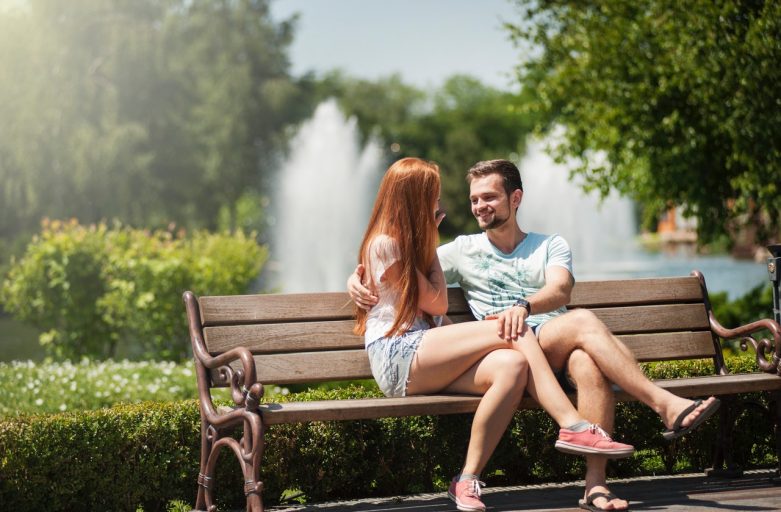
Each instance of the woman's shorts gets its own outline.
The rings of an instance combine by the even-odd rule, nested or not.
[[[369,343],[366,348],[369,357],[372,373],[381,390],[386,396],[393,397],[405,396],[411,364],[426,330],[418,330],[409,332],[399,336],[386,337],[380,338]]]

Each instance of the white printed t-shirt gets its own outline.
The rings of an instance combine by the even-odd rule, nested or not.
[[[573,274],[571,251],[566,241],[559,234],[547,235],[530,232],[514,250],[508,254],[502,252],[491,243],[485,233],[460,236],[453,241],[438,248],[438,255],[448,285],[460,285],[475,318],[482,319],[486,316],[499,313],[513,306],[518,298],[527,298],[541,289],[545,284],[545,270],[550,266],[561,266]],[[554,311],[531,315],[526,321],[529,326],[539,325],[565,312],[566,308],[562,306]]]

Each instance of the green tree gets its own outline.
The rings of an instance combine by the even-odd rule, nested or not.
[[[542,130],[564,126],[556,156],[579,159],[580,165],[573,171],[585,177],[587,185],[605,194],[613,188],[638,200],[645,209],[647,221],[671,205],[682,206],[685,214],[697,217],[700,241],[710,241],[721,235],[735,236],[741,224],[748,223],[756,227],[755,242],[762,243],[779,236],[781,163],[781,3],[768,0],[694,0],[686,3],[670,0],[518,0],[519,10],[525,20],[507,26],[519,46],[532,49],[519,69],[519,82],[535,96],[526,108],[542,113]]]
[[[217,227],[218,221],[237,226],[239,205],[248,198],[263,198],[266,177],[283,140],[283,130],[298,88],[288,75],[287,48],[292,38],[294,19],[278,23],[271,20],[267,0],[31,0],[0,8],[0,135],[0,237],[7,238],[36,231],[42,217],[61,218],[78,217],[83,223],[115,218],[134,225],[165,226],[171,222],[192,227]]]

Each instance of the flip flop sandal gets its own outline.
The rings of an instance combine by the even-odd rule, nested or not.
[[[716,399],[701,412],[699,416],[689,425],[685,427],[681,426],[682,422],[690,413],[698,408],[704,401],[699,399],[679,414],[671,428],[666,430],[662,434],[663,438],[667,440],[672,440],[682,436],[688,433],[700,425],[717,411],[720,405],[720,400]]]
[[[591,511],[592,512],[600,512],[608,510],[618,512],[628,512],[630,508],[618,509],[605,509],[597,506],[593,503],[596,499],[601,497],[607,499],[608,502],[619,498],[612,493],[592,492],[585,500],[583,499],[579,500],[578,504],[579,508]]]

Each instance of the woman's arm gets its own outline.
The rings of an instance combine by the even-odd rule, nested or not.
[[[418,305],[421,310],[429,314],[436,316],[446,314],[448,308],[447,287],[444,275],[439,259],[435,255],[427,276],[417,270],[419,292],[418,301]]]
[[[419,291],[418,296],[418,305],[419,309],[433,316],[437,316],[446,314],[448,308],[448,304],[446,284],[443,271],[437,257],[435,257],[427,276],[417,269],[418,287]],[[397,261],[387,268],[382,278],[383,281],[388,281],[393,284],[397,284],[400,280],[401,274],[401,263]]]

